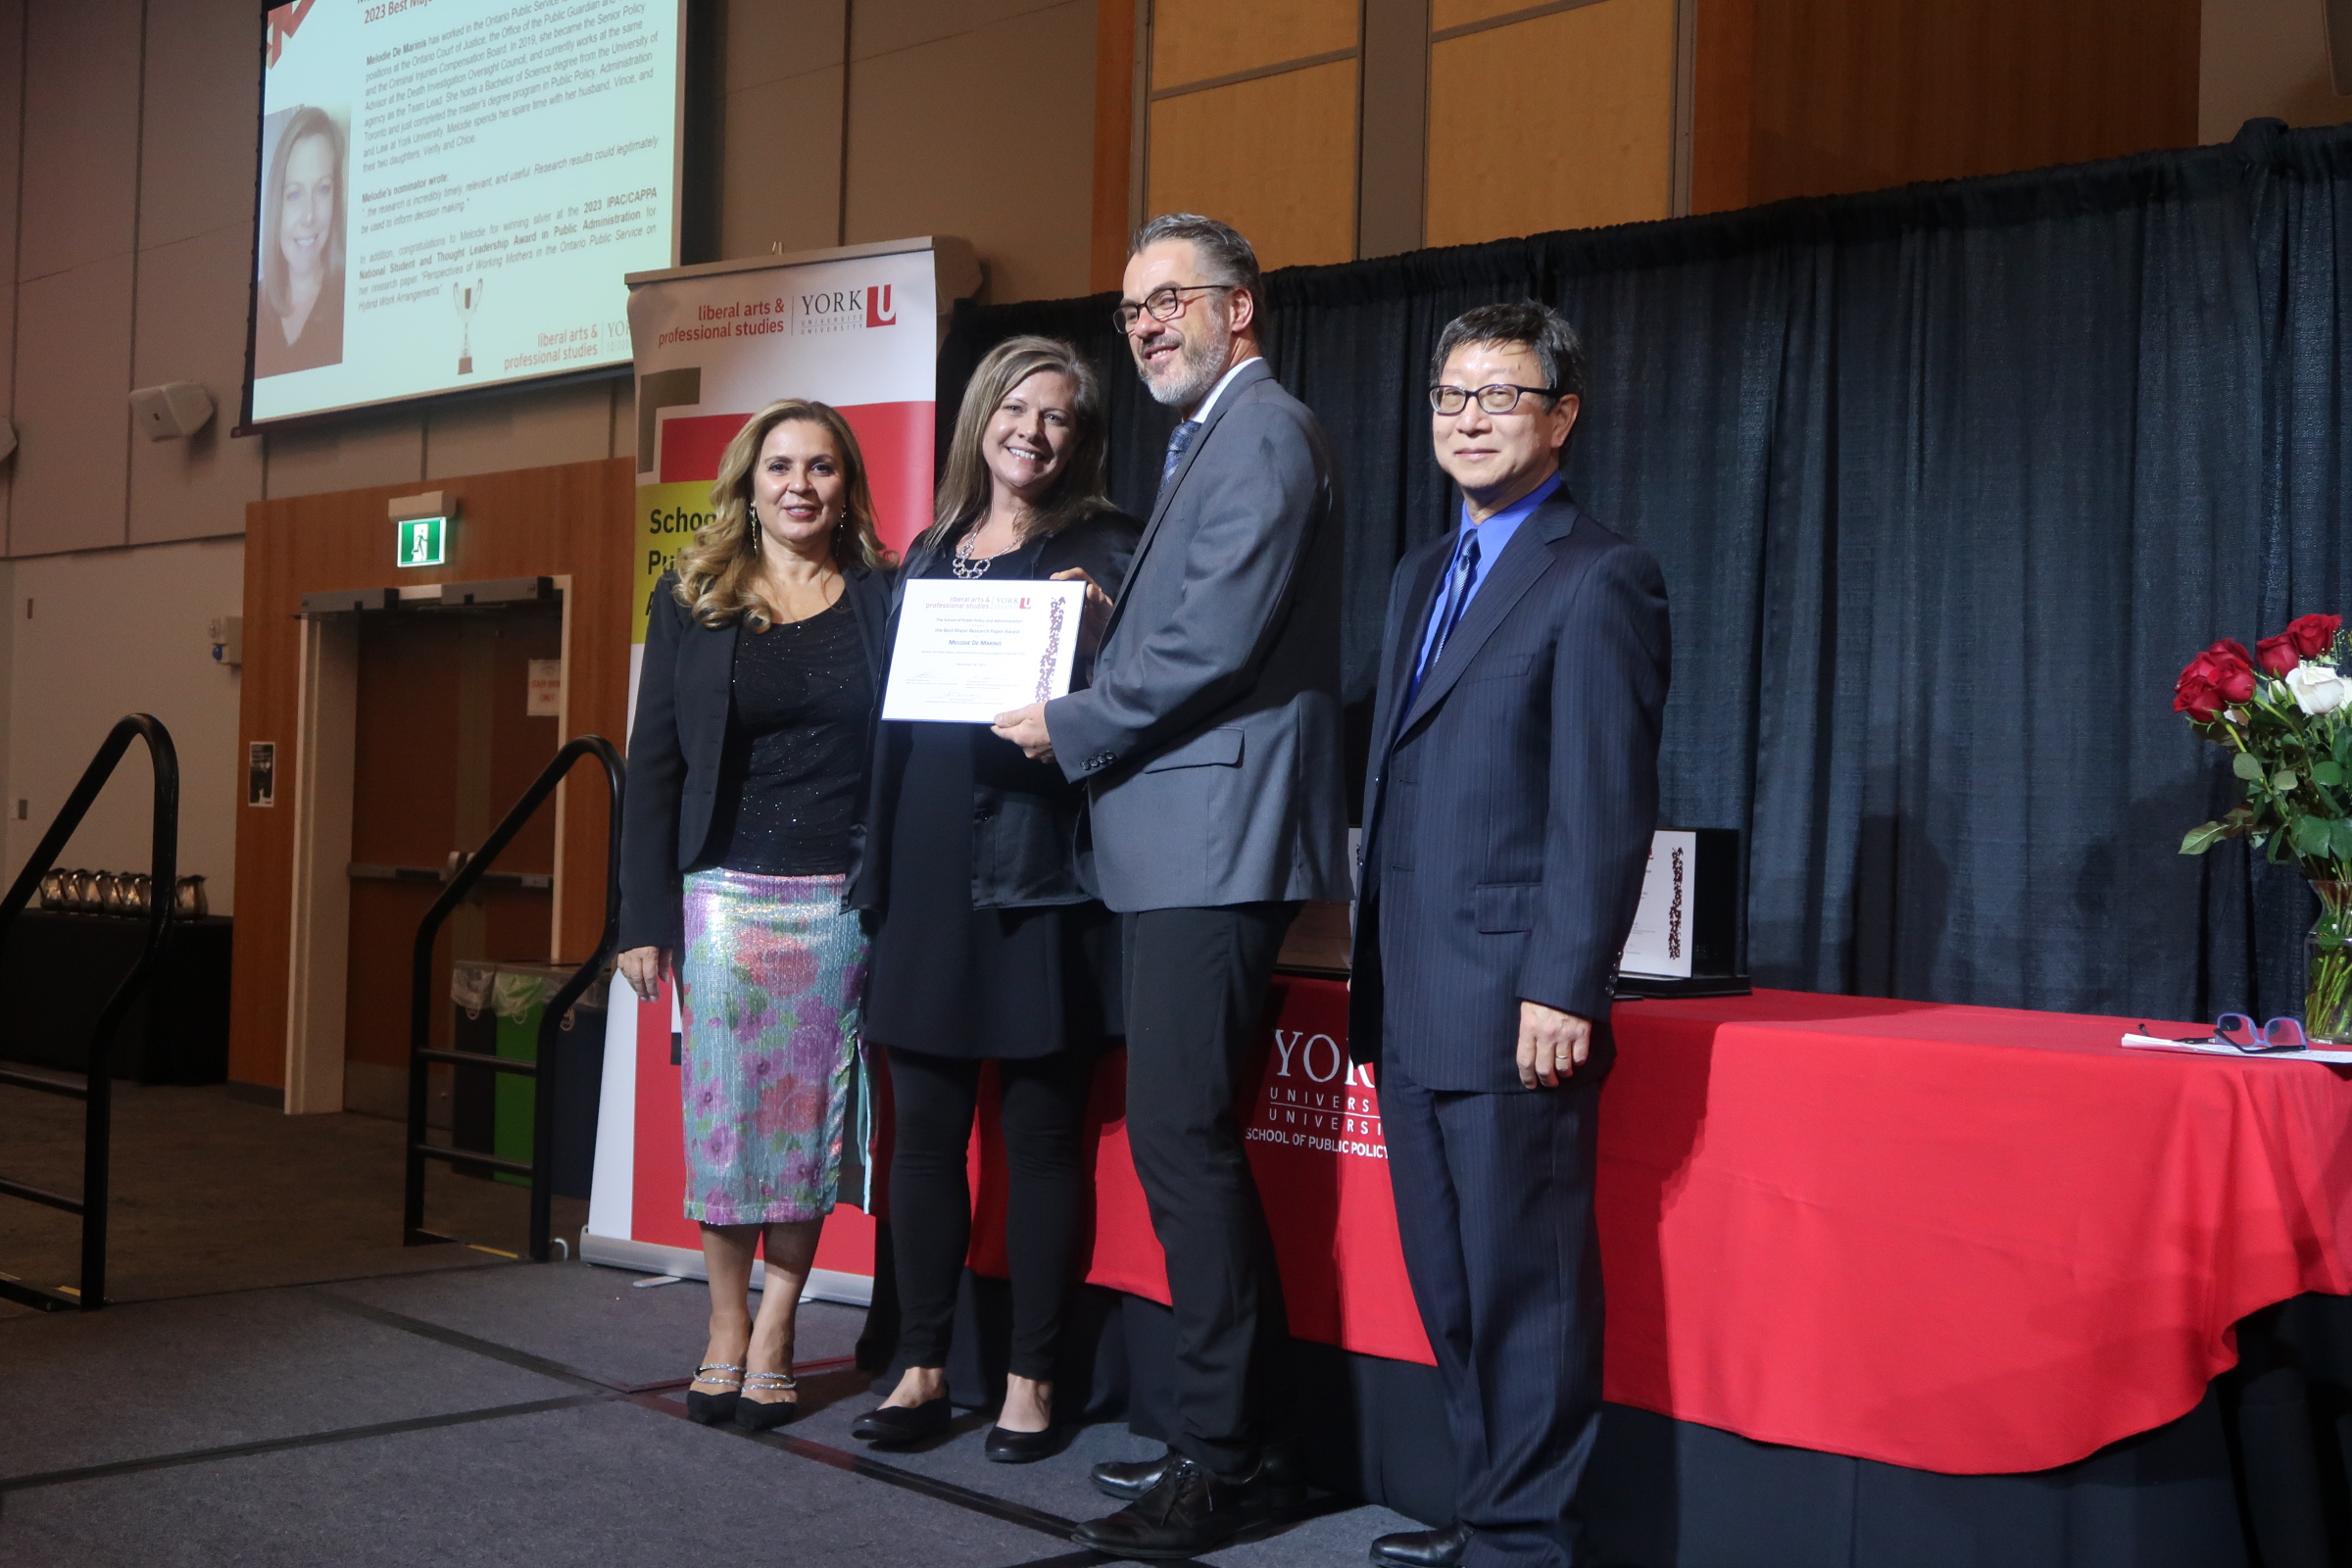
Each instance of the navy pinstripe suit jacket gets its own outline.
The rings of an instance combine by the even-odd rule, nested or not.
[[[1651,555],[1587,516],[1563,489],[1522,522],[1401,715],[1396,712],[1452,543],[1452,531],[1410,552],[1397,566],[1388,608],[1364,807],[1349,1030],[1356,1060],[1392,1059],[1428,1089],[1484,1092],[1520,1091],[1515,1054],[1520,1000],[1535,1001],[1605,1024],[1615,964],[1634,916],[1657,814],[1657,755],[1671,658],[1663,574]],[[1605,1028],[1595,1027],[1597,1056],[1609,1051]]]

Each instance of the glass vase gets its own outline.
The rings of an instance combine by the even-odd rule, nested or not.
[[[2310,884],[2322,906],[2307,939],[2307,970],[2304,1030],[2312,1042],[2342,1043],[2352,1040],[2352,883],[2313,880]]]

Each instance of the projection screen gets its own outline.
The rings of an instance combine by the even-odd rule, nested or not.
[[[676,265],[684,0],[303,0],[267,11],[245,417],[246,426],[624,364],[630,359],[625,273]]]

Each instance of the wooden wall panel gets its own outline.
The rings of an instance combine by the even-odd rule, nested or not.
[[[855,244],[927,233],[957,235],[970,240],[989,264],[989,298],[998,303],[1072,297],[1087,291],[1090,241],[1095,0],[1064,0],[1015,18],[991,19],[977,6],[952,32],[868,57],[868,13],[858,7],[850,76],[844,242]],[[1052,84],[1020,94],[1017,106],[1008,100],[1008,83]],[[945,14],[931,18],[925,31],[951,25]]]
[[[1963,7],[1931,0],[1701,0],[1700,188],[1722,206],[1734,194],[1750,203],[2008,172],[2193,144],[2198,130],[2199,0],[1983,0]],[[1745,179],[1723,166],[1741,152],[1710,109],[1709,96],[1743,85],[1750,101]],[[1752,13],[1752,52],[1745,80],[1709,53],[1737,46],[1738,22],[1709,24],[1707,10],[1724,6]]]
[[[1675,0],[1603,0],[1592,4],[1436,42],[1432,57],[1427,244],[1439,246],[1666,217],[1671,198]]]
[[[1153,104],[1148,208],[1153,213],[1200,212],[1231,223],[1250,239],[1263,269],[1351,260],[1354,240],[1356,66],[1349,60],[1162,100]]]
[[[1132,214],[1134,137],[1136,133],[1137,0],[1097,0],[1093,172],[1090,218],[1089,288],[1095,292],[1117,291],[1122,279]]]
[[[1432,12],[1430,0],[1364,0],[1359,50],[1361,110],[1358,128],[1357,257],[1370,258],[1418,250],[1424,245],[1428,149],[1428,101]]]
[[[1480,22],[1488,21],[1532,9],[1531,0],[1431,0],[1430,27],[1433,32],[1440,32]],[[1585,3],[1601,3],[1601,0],[1585,0]]]
[[[1750,184],[1753,124],[1752,86],[1756,0],[1696,0],[1690,212],[1700,214],[1733,210],[1747,205]]]
[[[391,564],[393,539],[384,503],[415,486],[397,485],[255,503],[247,509],[240,746],[267,739],[278,745],[277,806],[237,808],[238,932],[232,979],[230,1078],[276,1087],[284,1080],[293,853],[295,748],[300,599],[307,592],[526,575],[570,576],[571,630],[564,695],[566,736],[595,731],[617,741],[625,731],[634,464],[616,459],[452,479],[442,484],[462,508],[445,566],[400,573]],[[559,870],[559,956],[575,960],[592,949],[602,919],[607,814],[600,783],[582,772],[567,786]]]
[[[1286,0],[1270,5],[1261,0],[1160,0],[1153,6],[1151,87],[1154,91],[1354,47],[1359,32],[1359,0]]]

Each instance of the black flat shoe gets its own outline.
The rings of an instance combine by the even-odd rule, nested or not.
[[[1468,1526],[1458,1522],[1444,1528],[1420,1532],[1394,1533],[1377,1538],[1370,1548],[1370,1561],[1380,1568],[1455,1568],[1465,1553],[1471,1533]]]
[[[750,1397],[746,1395],[735,1407],[734,1418],[737,1424],[753,1431],[768,1431],[796,1419],[800,1409],[797,1398],[789,1400],[762,1400]],[[746,1373],[745,1390],[756,1389],[762,1393],[797,1392],[797,1379],[790,1373]]]
[[[1076,1544],[1115,1557],[1150,1559],[1185,1559],[1218,1549],[1243,1533],[1275,1517],[1256,1476],[1242,1482],[1223,1481],[1191,1459],[1175,1455],[1165,1467],[1155,1485],[1129,1505],[1104,1518],[1078,1525],[1071,1535]]]
[[[885,1447],[904,1446],[946,1435],[950,1429],[953,1417],[949,1396],[943,1395],[913,1406],[880,1406],[859,1418],[852,1429],[852,1437]]]
[[[1053,1426],[1038,1432],[1011,1432],[998,1425],[991,1427],[984,1445],[984,1455],[990,1461],[1005,1464],[1025,1464],[1051,1457],[1060,1447],[1060,1433]]]
[[[725,1386],[725,1392],[713,1395],[689,1389],[686,1396],[686,1406],[690,1418],[701,1424],[715,1426],[725,1424],[734,1418],[740,1397],[743,1368],[729,1364],[710,1363],[697,1367],[694,1381],[716,1383]],[[715,1373],[732,1375],[710,1376]]]

